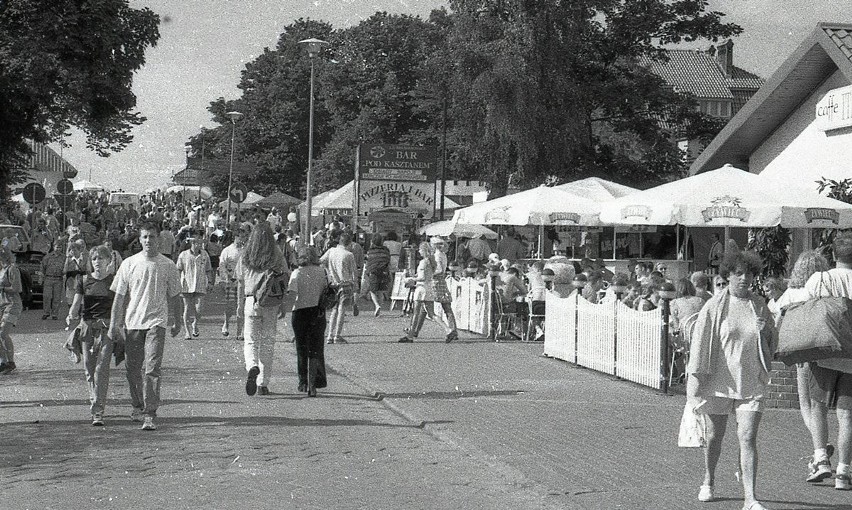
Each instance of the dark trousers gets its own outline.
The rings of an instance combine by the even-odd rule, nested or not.
[[[313,385],[317,388],[323,388],[327,386],[326,373],[324,363],[324,334],[326,327],[326,319],[325,314],[320,312],[319,306],[294,310],[292,314],[292,326],[295,336],[299,385],[307,384],[308,376],[308,358],[315,358],[318,364],[317,375]]]

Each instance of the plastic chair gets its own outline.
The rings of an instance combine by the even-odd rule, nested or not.
[[[680,357],[682,358],[684,369],[688,363],[689,353],[689,347],[691,342],[691,338],[694,331],[699,313],[693,313],[681,322],[680,334],[679,335],[680,339],[679,342],[672,342],[672,357],[670,362],[669,379],[669,385],[671,386],[674,376],[674,371],[676,360]],[[678,377],[679,379],[682,375],[685,381],[685,372]]]
[[[497,318],[497,328],[495,338],[504,338],[513,331],[514,328],[517,323],[519,316],[518,312],[507,310],[507,304],[504,304],[501,299],[496,299],[498,317]]]
[[[538,301],[528,300],[529,311],[527,325],[527,341],[535,341],[535,330],[533,326],[533,321],[540,318],[539,325],[544,332],[544,323],[546,307],[545,305],[545,301]]]

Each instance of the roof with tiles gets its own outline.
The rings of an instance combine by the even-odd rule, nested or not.
[[[849,60],[852,61],[852,30],[846,28],[823,26],[823,29],[829,37],[838,47]]]
[[[668,84],[681,90],[690,93],[699,98],[710,99],[725,99],[730,100],[734,97],[731,89],[745,89],[758,90],[765,81],[759,76],[732,65],[730,76],[726,76],[716,59],[705,51],[699,50],[667,50],[668,61],[654,61],[647,58],[640,63],[646,66],[653,72],[665,80]]]
[[[752,152],[777,129],[806,98],[825,80],[838,71],[852,84],[852,24],[829,22],[820,22],[814,30],[792,53],[779,68],[739,111],[691,165],[690,175],[717,168],[726,163],[732,163],[747,169]]]

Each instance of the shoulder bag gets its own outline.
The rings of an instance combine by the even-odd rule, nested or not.
[[[845,297],[818,297],[799,303],[792,304],[784,309],[782,321],[779,330],[779,344],[776,353],[776,358],[788,365],[830,358],[852,358],[852,300]],[[820,288],[825,287],[825,282],[821,273]]]

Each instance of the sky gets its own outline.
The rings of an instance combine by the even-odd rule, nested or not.
[[[426,16],[432,9],[447,5],[445,1],[435,0],[129,0],[133,8],[148,7],[161,16],[161,37],[157,46],[146,53],[146,65],[135,75],[133,89],[137,97],[137,108],[149,121],[133,130],[134,141],[122,152],[103,158],[86,149],[84,136],[74,132],[66,141],[73,146],[62,149],[62,155],[79,170],[78,178],[89,179],[111,189],[141,192],[168,183],[172,174],[182,169],[185,163],[184,143],[202,127],[214,127],[206,107],[217,98],[235,99],[239,97],[238,85],[241,70],[266,48],[274,48],[282,28],[299,18],[323,19],[338,29],[354,25],[378,11]],[[734,40],[734,64],[767,79],[820,21],[852,23],[852,0],[710,0],[710,9],[727,13],[726,20],[741,25],[745,32]],[[711,43],[702,41],[686,46],[705,49]]]

